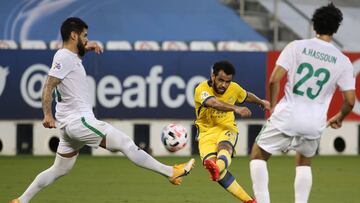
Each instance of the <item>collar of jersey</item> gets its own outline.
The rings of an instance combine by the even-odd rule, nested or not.
[[[65,51],[77,59],[81,61],[81,57],[80,59],[77,54],[73,53],[73,52],[66,48],[63,48],[61,49]]]
[[[315,37],[312,39],[319,43],[326,46],[333,47],[334,45],[329,42],[327,42],[323,40],[319,39]]]

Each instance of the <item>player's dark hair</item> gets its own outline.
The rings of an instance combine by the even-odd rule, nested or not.
[[[316,9],[311,20],[312,20],[314,29],[315,30],[317,34],[323,34],[332,36],[335,32],[336,33],[343,19],[343,17],[342,12],[332,3],[330,3],[326,6],[321,7],[317,9]]]
[[[213,72],[214,75],[218,75],[219,71],[222,70],[228,75],[235,75],[235,68],[230,62],[226,61],[219,61],[217,62],[212,66]]]
[[[85,29],[88,29],[88,27],[86,23],[82,20],[80,18],[74,17],[69,17],[62,23],[61,28],[61,33],[62,39],[63,41],[67,41],[70,37],[72,31],[73,31],[79,34]]]

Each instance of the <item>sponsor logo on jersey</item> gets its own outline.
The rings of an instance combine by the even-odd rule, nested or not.
[[[201,93],[201,99],[203,100],[207,98],[208,96],[209,98],[209,93],[205,91],[204,91],[202,92]]]
[[[62,67],[61,63],[59,62],[54,62],[53,66],[51,67],[54,69],[60,70]]]

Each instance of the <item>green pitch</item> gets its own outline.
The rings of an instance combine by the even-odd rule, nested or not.
[[[39,193],[31,202],[38,203],[63,203],[74,202],[79,203],[83,202],[90,203],[168,203],[234,203],[239,201],[226,192],[216,183],[209,181],[207,172],[202,167],[198,158],[194,171],[186,178],[181,186],[173,186],[162,176],[137,167],[124,157],[94,157],[81,155],[74,168],[70,173]],[[360,155],[352,157],[315,157],[313,164],[313,187],[310,202],[317,203],[360,203]],[[0,157],[0,202],[9,202],[12,198],[16,197],[24,191],[28,185],[38,173],[52,164],[53,157],[17,156],[19,157]],[[269,161],[270,183],[270,191],[272,202],[277,203],[286,203],[293,202],[293,195],[294,161],[293,157],[274,157]],[[248,157],[236,157],[233,161],[230,170],[244,188],[252,194],[248,163]],[[183,162],[189,158],[167,157],[158,159],[167,164]]]

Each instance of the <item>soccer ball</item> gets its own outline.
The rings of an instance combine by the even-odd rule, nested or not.
[[[187,143],[187,131],[185,127],[181,125],[172,123],[163,128],[162,133],[161,139],[166,149],[170,152],[175,152],[185,147]]]

